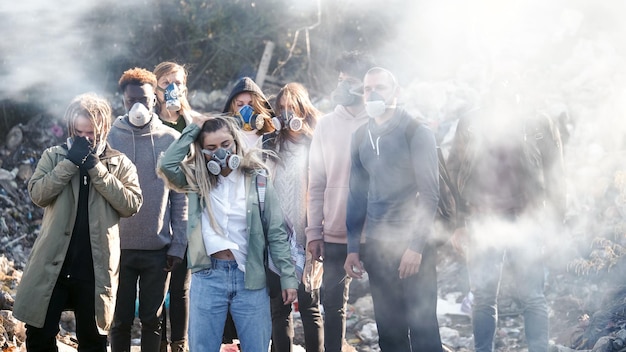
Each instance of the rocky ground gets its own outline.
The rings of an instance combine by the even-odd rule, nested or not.
[[[550,309],[552,351],[589,350],[598,342],[597,351],[621,351],[626,339],[626,295],[623,290],[624,272],[621,258],[624,251],[626,188],[626,175],[623,165],[623,156],[603,163],[612,177],[598,178],[597,189],[584,201],[574,202],[573,217],[599,218],[601,226],[574,226],[571,241],[554,244],[547,253],[546,291]],[[7,135],[5,145],[0,146],[0,312],[0,348],[4,351],[20,351],[24,337],[24,326],[11,317],[12,300],[31,247],[39,231],[42,210],[33,205],[27,194],[26,183],[33,171],[41,151],[48,146],[60,143],[65,135],[62,123],[48,116],[39,115],[32,118],[27,124],[15,126]],[[462,259],[447,245],[440,248],[439,275],[439,298],[438,309],[443,343],[451,351],[472,351],[472,337],[470,320],[461,304],[469,289]],[[366,281],[354,281],[351,289],[346,350],[363,352],[377,351],[377,336]],[[515,279],[505,271],[504,280],[501,288],[500,311],[497,335],[497,352],[525,351],[524,328],[519,305],[515,298]],[[70,313],[64,319],[61,340],[72,346],[73,321]],[[303,345],[301,322],[295,314],[296,344]],[[566,257],[566,261],[550,259]]]

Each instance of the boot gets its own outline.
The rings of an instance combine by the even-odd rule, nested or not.
[[[160,344],[159,352],[168,352],[168,344],[167,340],[162,340]]]
[[[171,348],[171,352],[188,352],[186,340],[178,340],[180,341],[175,341],[171,342],[170,346]]]

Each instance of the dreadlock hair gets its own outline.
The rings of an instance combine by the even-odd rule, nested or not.
[[[124,72],[120,78],[118,82],[119,88],[123,93],[128,85],[136,85],[140,86],[146,84],[150,84],[155,90],[157,86],[157,80],[155,74],[145,69],[141,68],[135,67]]]
[[[80,116],[88,118],[93,125],[96,143],[106,141],[110,129],[112,116],[112,110],[110,105],[107,100],[93,93],[86,93],[75,97],[70,103],[66,110],[64,117],[67,122],[68,133],[70,137],[76,136],[75,124],[75,120]]]
[[[156,89],[160,89],[158,86],[158,80],[163,76],[173,73],[182,72],[183,74],[183,80],[182,84],[184,87],[185,94],[180,97],[181,108],[180,110],[181,114],[188,112],[192,110],[189,103],[187,99],[187,84],[188,72],[185,66],[174,62],[169,61],[165,61],[160,63],[155,67],[153,72],[155,76],[157,81],[157,85]],[[159,114],[161,107],[158,103],[155,108],[157,114]]]

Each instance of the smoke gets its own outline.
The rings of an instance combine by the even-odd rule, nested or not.
[[[122,12],[131,10],[137,1],[130,1],[123,4],[111,0],[97,1],[80,1],[62,0],[52,2],[28,0],[24,1],[4,2],[0,7],[0,15],[3,19],[5,38],[0,44],[0,76],[4,84],[0,85],[0,100],[9,99],[16,102],[27,102],[41,105],[48,109],[62,111],[71,98],[87,91],[102,93],[106,92],[104,62],[128,48],[121,24],[124,18],[108,21],[108,17],[114,13],[113,9]],[[144,14],[150,8],[145,6]]]
[[[367,48],[383,66],[394,72],[403,88],[402,101],[410,112],[422,115],[444,134],[444,142],[449,141],[454,131],[454,119],[479,107],[494,82],[503,77],[517,77],[520,100],[528,111],[545,112],[560,122],[565,144],[569,209],[571,214],[582,214],[577,231],[589,232],[599,226],[592,209],[597,206],[598,198],[614,187],[614,174],[619,166],[619,154],[625,147],[626,122],[621,116],[626,107],[626,90],[624,84],[625,26],[620,18],[626,5],[618,0],[595,2],[580,0],[482,0],[476,1],[342,0],[338,9],[362,19],[351,34],[370,25],[367,34],[386,34],[374,47]],[[140,63],[149,53],[137,53],[132,47],[144,34],[148,39],[152,28],[144,28],[158,3],[152,0],[53,1],[26,0],[1,3],[0,10],[5,37],[0,43],[0,101],[36,102],[58,117],[73,96],[89,91],[106,94],[122,72],[107,72],[107,63],[117,60]],[[317,13],[317,1],[299,0],[291,11]],[[354,41],[365,47],[371,38],[336,40],[337,43]],[[323,20],[339,14],[322,13]],[[317,32],[318,27],[310,32],[312,42]],[[336,54],[328,63],[340,54],[339,48],[332,48]],[[177,43],[164,43],[173,47]]]
[[[622,117],[626,105],[624,36],[626,28],[619,17],[626,5],[618,1],[591,3],[587,1],[443,1],[434,2],[407,2],[396,28],[397,39],[388,41],[375,52],[376,57],[395,74],[403,87],[402,102],[409,111],[426,117],[446,143],[454,132],[454,120],[482,105],[487,96],[511,94],[500,90],[502,81],[515,81],[515,98],[520,102],[508,113],[504,109],[500,115],[503,120],[517,118],[520,107],[529,115],[544,113],[550,115],[560,129],[565,145],[566,174],[562,177],[568,188],[569,230],[547,230],[551,243],[562,248],[585,242],[586,248],[576,248],[583,253],[589,252],[593,236],[606,236],[608,232],[605,214],[606,210],[623,220],[623,207],[606,201],[618,197],[620,189],[615,180],[623,166],[625,148],[626,122]],[[552,258],[561,267],[573,258],[570,252],[566,258]],[[496,241],[496,236],[508,232],[491,229],[492,236],[487,241]],[[615,235],[620,242],[623,235],[618,229]]]

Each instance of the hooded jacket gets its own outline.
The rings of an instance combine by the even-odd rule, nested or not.
[[[38,206],[45,208],[40,232],[34,244],[17,291],[13,312],[14,316],[27,324],[41,328],[44,324],[52,292],[66,257],[76,219],[80,178],[79,169],[67,158],[67,149],[63,146],[55,146],[44,151],[33,175],[28,183],[28,190],[32,200]],[[90,177],[88,206],[89,218],[89,232],[94,268],[95,290],[95,320],[101,334],[106,334],[112,322],[117,292],[120,254],[118,224],[121,217],[130,217],[140,209],[143,199],[135,166],[126,156],[107,147],[98,164],[88,171]]]
[[[387,121],[379,125],[372,119],[354,133],[351,145],[351,169],[349,185],[350,189],[347,205],[348,253],[358,253],[361,234],[365,228],[365,237],[385,241],[392,241],[399,244],[406,243],[409,249],[421,253],[425,245],[433,236],[433,223],[439,200],[439,180],[437,151],[434,133],[423,124],[412,124],[413,117],[402,109],[396,108],[392,117]],[[405,130],[411,126],[416,129],[413,136],[407,140]]]
[[[236,116],[240,124],[240,127],[243,126],[243,122],[239,116],[234,112],[230,111],[232,100],[241,93],[246,92],[254,93],[259,96],[263,102],[263,104],[268,110],[271,116],[264,116],[264,124],[261,130],[242,131],[247,139],[249,147],[260,147],[260,137],[265,133],[272,132],[275,130],[273,125],[271,119],[275,114],[268,100],[256,83],[250,77],[242,77],[235,85],[231,91],[230,95],[229,95],[223,110],[224,113],[229,113],[233,116]]]
[[[353,132],[368,121],[368,116],[364,110],[356,116],[351,115],[343,105],[337,105],[333,112],[322,117],[318,122],[315,129],[309,152],[309,174],[307,216],[308,225],[305,231],[308,243],[314,240],[322,240],[327,243],[347,244],[346,211],[350,172],[350,145]]]
[[[177,131],[163,124],[155,113],[148,124],[142,127],[136,127],[129,122],[128,115],[118,117],[114,122],[108,137],[108,141],[111,145],[127,155],[136,165],[140,183],[144,196],[144,205],[140,212],[134,217],[120,221],[120,231],[121,249],[152,250],[158,250],[168,247],[167,254],[183,259],[187,243],[186,237],[187,205],[187,200],[184,194],[168,189],[162,179],[158,177],[156,172],[158,159],[165,151],[180,135]]]
[[[264,100],[266,107],[270,110],[272,110],[271,106],[268,100],[258,85],[249,77],[243,77],[238,81],[232,89],[224,107],[223,113],[227,113],[230,112],[230,107],[233,99],[239,94],[245,92],[250,92],[256,94]]]

